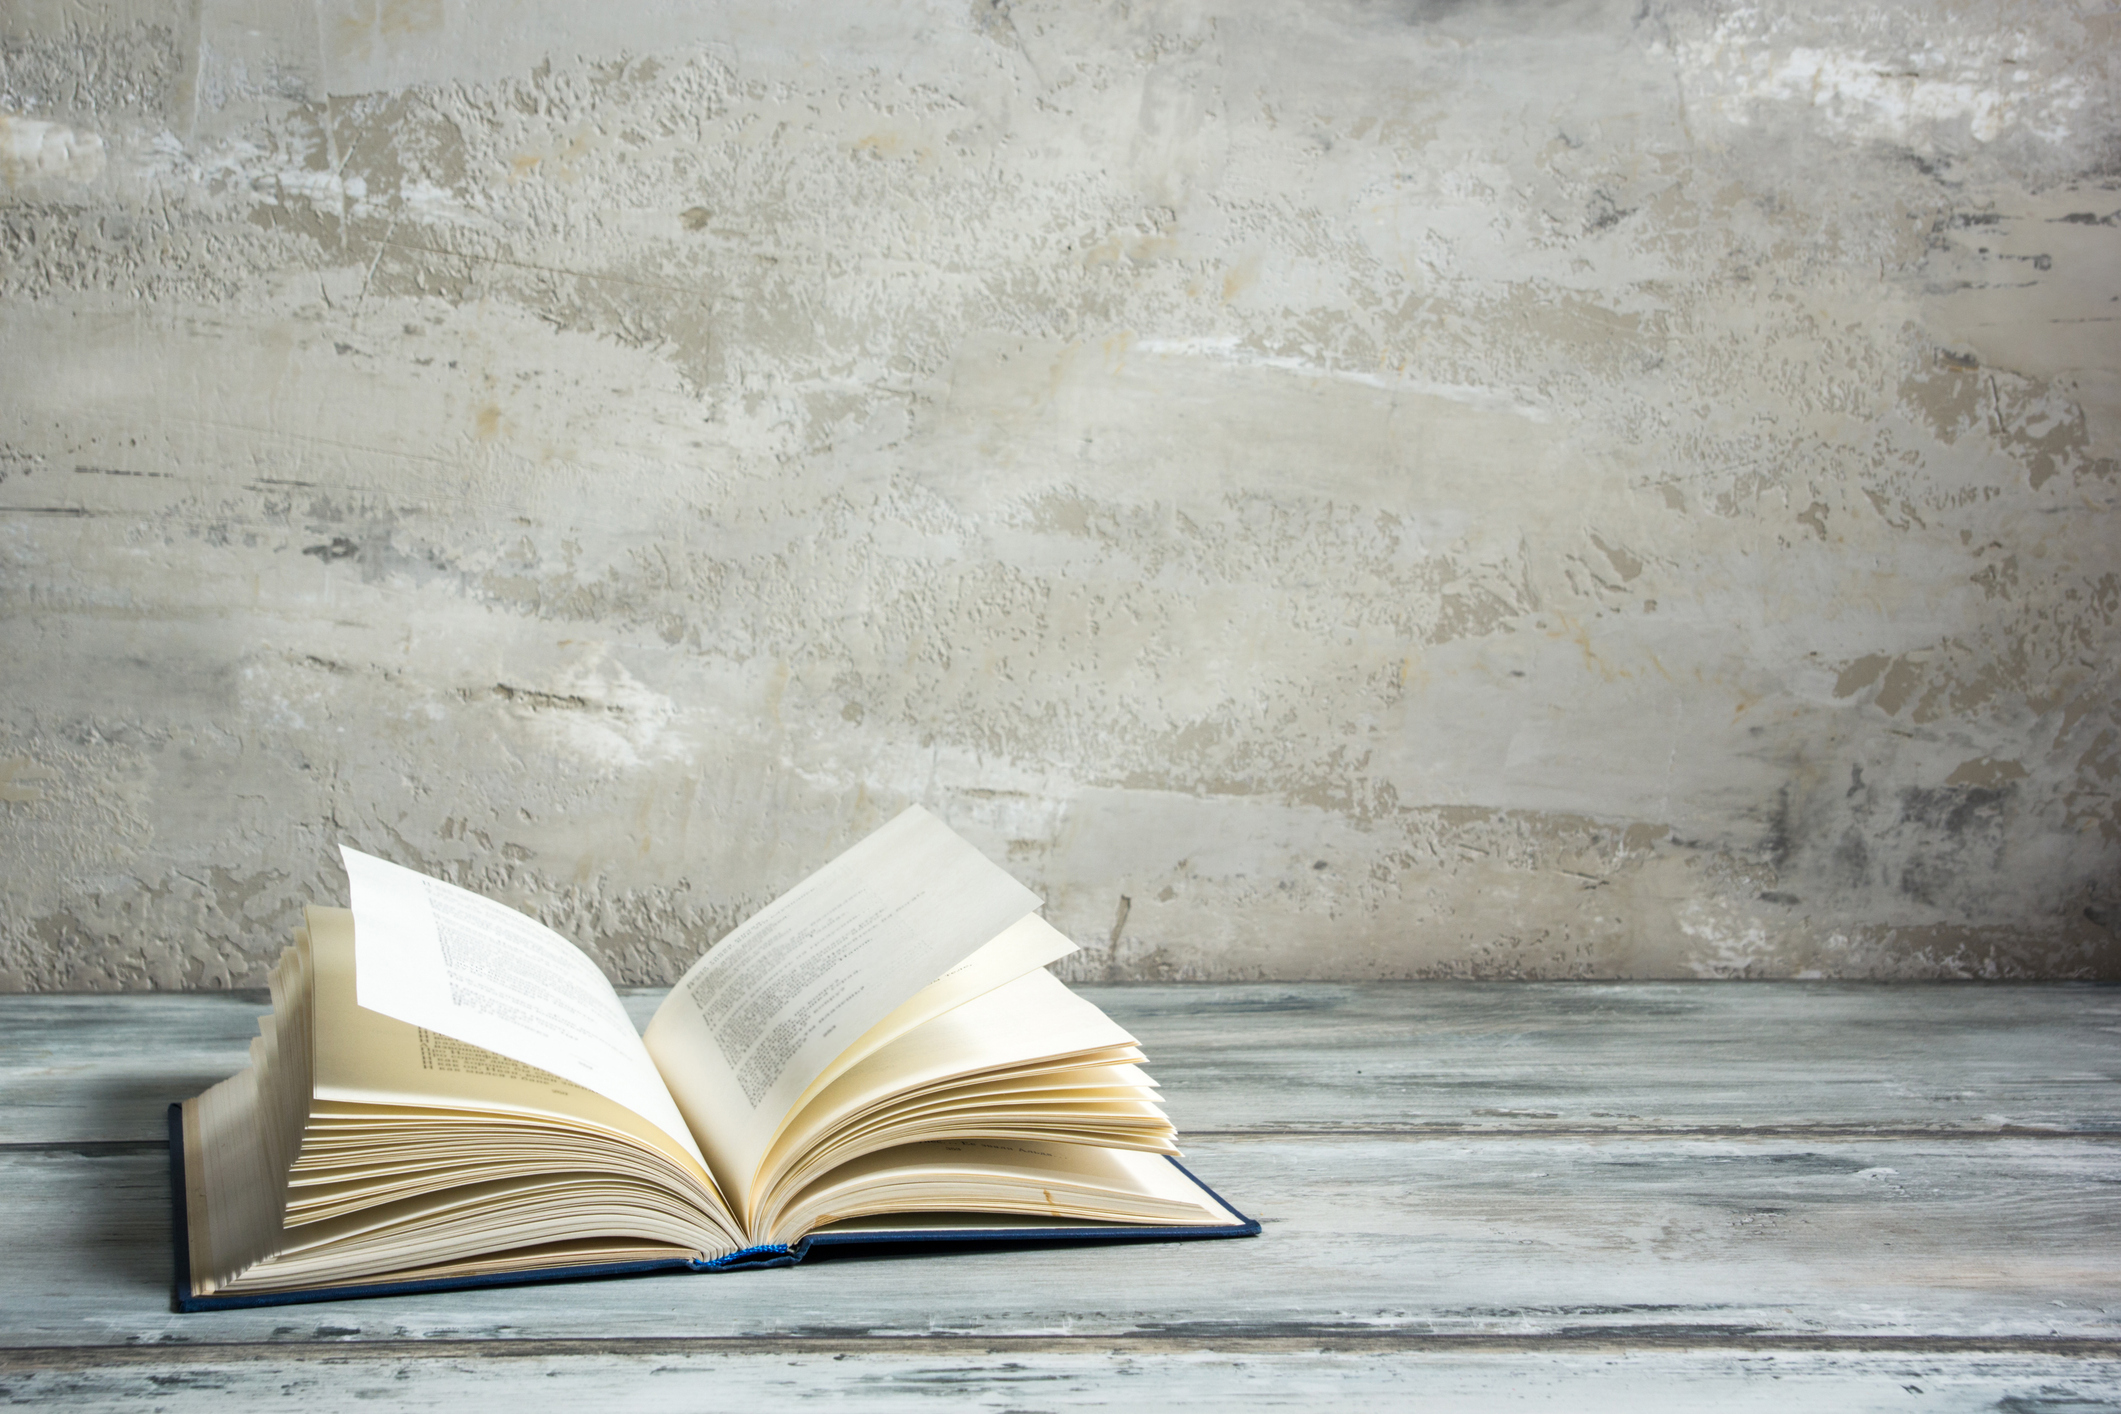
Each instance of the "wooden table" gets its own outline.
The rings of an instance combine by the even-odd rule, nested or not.
[[[255,995],[2,997],[0,1017],[0,1398],[46,1404],[183,1410],[393,1400],[412,1407],[932,1408],[943,1395],[974,1408],[1604,1408],[2121,1410],[2121,989],[2080,986],[1851,986],[1808,984],[1305,984],[1082,988],[1144,1041],[1195,1170],[1266,1227],[1258,1240],[817,1262],[789,1271],[641,1279],[192,1315],[170,1312],[164,1107],[240,1067],[262,1000]],[[661,994],[627,996],[644,1020]]]

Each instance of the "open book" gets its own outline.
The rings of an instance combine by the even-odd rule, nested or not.
[[[1075,948],[1036,914],[1037,898],[924,810],[914,806],[732,931],[688,970],[640,1035],[597,966],[565,939],[501,903],[347,849],[352,909],[313,908],[272,974],[273,1014],[261,1019],[250,1068],[171,1111],[181,1310],[658,1269],[785,1265],[818,1243],[1249,1235],[1259,1230],[1177,1165],[1175,1139],[1133,1038],[1044,969]]]

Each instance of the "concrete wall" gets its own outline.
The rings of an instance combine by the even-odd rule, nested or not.
[[[493,891],[590,944],[615,979],[665,980],[728,926],[911,799],[925,802],[1033,885],[1085,949],[1076,977],[2121,976],[2121,520],[2121,143],[2116,16],[2101,4],[1301,3],[596,4],[586,0],[219,0],[99,6],[13,0],[0,33],[0,989],[255,985],[305,899],[341,900],[340,840]]]

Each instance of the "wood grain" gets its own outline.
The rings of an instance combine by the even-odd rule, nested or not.
[[[160,1156],[17,1152],[0,1157],[0,1248],[15,1254],[0,1305],[0,1344],[257,1339],[334,1330],[386,1338],[656,1336],[681,1327],[700,1336],[1111,1334],[1306,1335],[1375,1330],[1474,1333],[1688,1330],[1704,1336],[1791,1333],[2121,1338],[2121,1146],[2101,1142],[1992,1140],[1806,1143],[1658,1138],[1450,1140],[1364,1138],[1215,1140],[1195,1146],[1189,1162],[1267,1227],[1256,1241],[815,1261],[792,1271],[677,1277],[172,1316],[167,1310],[166,1188]]]
[[[771,1396],[895,1410],[949,1395],[975,1407],[1342,1405],[1484,1405],[1499,1391],[1528,1406],[2121,1409],[2121,991],[2094,987],[1314,985],[1084,987],[1148,1046],[1197,1172],[1267,1226],[1257,1241],[819,1260],[790,1271],[601,1282],[179,1316],[171,1313],[162,1107],[240,1065],[261,999],[242,995],[0,998],[0,1391],[9,1401],[175,1409],[386,1392],[410,1408],[508,1403],[511,1391],[662,1407],[752,1407]],[[626,997],[644,1019],[659,993]]]
[[[1374,1128],[1496,1133],[1728,1129],[2121,1132],[2121,988],[2071,985],[1627,984],[1134,985],[1077,987],[1143,1040],[1181,1132]],[[262,994],[0,996],[0,1143],[159,1142],[164,1108],[243,1066]],[[665,993],[644,988],[623,994],[629,1011],[643,1024]]]
[[[1805,1409],[1941,1414],[2088,1414],[2121,1408],[2121,1364],[2056,1355],[1803,1351],[1737,1353],[1612,1349],[1506,1352],[1382,1351],[1353,1356],[1328,1350],[1214,1352],[1113,1349],[1058,1351],[931,1349],[850,1352],[825,1348],[521,1356],[484,1360],[367,1354],[356,1347],[328,1359],[300,1360],[266,1350],[189,1360],[147,1357],[100,1365],[10,1366],[0,1354],[0,1401],[49,1406],[214,1411],[259,1407],[355,1407],[383,1400],[393,1409],[468,1411],[530,1407],[624,1409],[639,1414],[811,1407],[890,1411],[1124,1408],[1177,1410],[1300,1409],[1374,1410],[1524,1408],[1624,1414],[1667,1408],[1769,1414]]]

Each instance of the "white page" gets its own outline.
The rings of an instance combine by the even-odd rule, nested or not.
[[[742,1204],[759,1160],[786,1111],[838,1055],[901,1004],[1039,906],[1037,897],[926,811],[914,805],[721,939],[686,973],[649,1024],[647,1042],[730,1201]]]
[[[590,959],[560,935],[506,905],[342,846],[350,884],[354,932],[356,998],[362,1007],[540,1068],[623,1105],[666,1132],[706,1168],[707,1164],[610,983]]]

